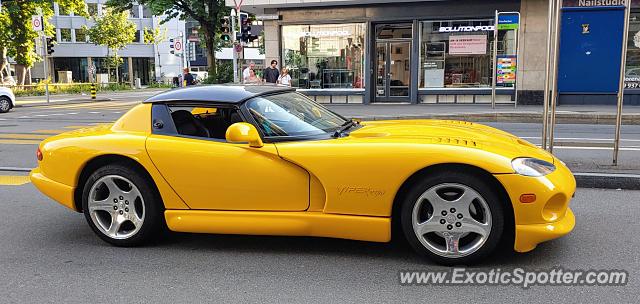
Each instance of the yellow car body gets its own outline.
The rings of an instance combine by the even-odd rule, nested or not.
[[[72,210],[81,211],[81,188],[90,168],[117,158],[126,158],[134,161],[148,173],[162,198],[166,223],[170,230],[178,232],[329,237],[388,243],[391,238],[395,205],[402,194],[403,185],[417,173],[444,165],[454,164],[464,167],[473,167],[491,174],[500,185],[513,215],[514,250],[521,252],[531,251],[540,243],[569,233],[574,228],[575,218],[568,205],[576,189],[575,179],[567,167],[552,155],[513,135],[481,124],[457,121],[427,120],[406,120],[362,122],[362,127],[347,136],[333,139],[264,143],[260,148],[244,144],[163,135],[152,133],[152,104],[144,103],[136,106],[113,124],[68,132],[44,140],[39,147],[43,159],[30,175],[34,185],[46,195]],[[553,173],[538,177],[527,177],[515,173],[511,163],[513,159],[524,156],[537,158],[553,163],[557,168]],[[534,202],[521,202],[522,195],[535,194]],[[223,185],[221,190],[210,185]]]

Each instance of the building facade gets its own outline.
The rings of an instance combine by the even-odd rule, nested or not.
[[[136,24],[137,28],[135,41],[117,53],[123,58],[123,63],[119,68],[117,72],[121,81],[133,83],[137,77],[143,85],[154,81],[167,81],[181,73],[181,68],[186,66],[184,59],[170,53],[171,49],[169,39],[184,36],[185,22],[176,18],[162,24],[163,16],[152,16],[150,9],[140,5],[134,5],[130,12],[130,20]],[[96,67],[96,74],[107,74],[105,59],[107,55],[107,47],[92,44],[83,26],[90,27],[94,24],[92,20],[63,11],[55,2],[54,7],[54,15],[49,21],[55,28],[55,39],[57,43],[54,48],[55,52],[48,58],[50,66],[50,77],[57,82],[89,82],[91,64]],[[151,30],[158,28],[166,31],[167,39],[157,45],[144,43],[144,28]],[[107,0],[86,0],[87,10],[91,17],[102,16]],[[32,69],[32,77],[36,79],[45,78],[43,66],[41,62]],[[112,79],[116,72],[112,70]]]
[[[519,12],[518,30],[500,30],[497,39],[497,103],[509,104],[541,104],[543,97],[547,28],[548,0],[458,0],[428,1],[328,0],[244,0],[242,10],[250,12],[264,20],[266,60],[276,59],[291,70],[294,86],[321,102],[346,103],[375,103],[394,102],[417,103],[490,103],[494,69],[493,57],[495,12]],[[583,92],[573,92],[573,97],[568,93],[560,97],[561,103],[612,103],[611,99],[600,94],[591,99],[585,99]],[[631,44],[627,64],[629,80],[640,68],[636,55],[640,50]],[[632,13],[630,36],[636,37],[640,28],[639,13]],[[562,57],[572,58],[574,51],[563,51]],[[634,99],[634,90],[630,89],[628,98]],[[235,1],[227,0],[229,7]]]

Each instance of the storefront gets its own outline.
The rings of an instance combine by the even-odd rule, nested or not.
[[[282,66],[289,69],[293,79],[293,85],[322,102],[377,103],[394,102],[417,103],[490,103],[492,65],[492,54],[495,10],[506,11],[519,11],[520,1],[424,1],[397,3],[380,3],[358,6],[286,7],[271,11],[280,19],[271,23],[265,22],[265,31],[267,58],[278,59]],[[500,32],[498,39],[498,55],[515,54],[515,36],[513,32]],[[498,102],[513,103],[515,95],[513,82],[499,83]]]

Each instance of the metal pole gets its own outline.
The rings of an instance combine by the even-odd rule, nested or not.
[[[631,0],[625,0],[625,7],[623,37],[622,46],[621,63],[619,81],[619,85],[617,97],[617,107],[616,124],[614,145],[613,158],[613,165],[617,165],[619,152],[621,131],[622,115],[622,110],[624,98],[625,77],[626,71],[626,65],[628,37],[629,21],[630,16]]]
[[[519,61],[520,56],[520,52],[521,22],[521,15],[518,11],[517,16],[518,14],[518,27],[515,33],[516,37],[516,57],[515,61],[516,67],[516,77],[515,81],[514,86],[515,95],[514,108],[517,108],[518,102],[518,97],[519,79],[520,81],[519,73],[520,69],[519,67],[520,59]]]
[[[547,139],[548,124],[549,106],[551,75],[551,71],[552,49],[553,45],[552,41],[553,37],[553,24],[555,9],[555,0],[549,0],[548,6],[548,18],[547,45],[545,67],[544,99],[543,100],[543,120],[542,143],[542,149],[547,149],[548,137]]]
[[[556,115],[556,110],[558,95],[557,89],[558,77],[559,49],[560,40],[561,18],[562,0],[556,0],[555,21],[554,51],[553,72],[552,74],[553,78],[553,84],[551,90],[551,118],[549,128],[549,152],[553,154],[554,138],[555,121]]]
[[[48,56],[47,41],[47,37],[44,35],[42,35],[43,53],[43,59],[44,57],[43,66],[43,70],[45,78],[45,90],[46,100],[48,104],[50,101],[50,97],[48,76]]]
[[[237,22],[236,18],[239,17],[239,11],[237,10],[232,10],[231,17],[231,24],[232,28],[231,32],[232,38],[231,36],[232,41],[233,49],[232,47],[233,57],[233,61],[234,79],[234,83],[240,83],[240,80],[238,68],[238,55],[236,49],[236,37],[237,33],[236,28],[236,24],[239,24],[239,21]]]
[[[497,43],[498,37],[498,12],[496,9],[495,13],[494,28],[493,54],[493,65],[492,69],[493,73],[492,80],[492,92],[491,99],[492,109],[495,109],[496,103],[496,86],[497,64],[497,53],[498,41]]]

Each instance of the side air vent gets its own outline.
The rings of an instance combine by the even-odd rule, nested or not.
[[[476,141],[469,139],[465,138],[443,137],[435,137],[434,139],[433,137],[433,142],[439,144],[446,144],[463,146],[474,147],[479,147],[479,145]]]

